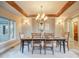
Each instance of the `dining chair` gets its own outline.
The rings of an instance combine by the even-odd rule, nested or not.
[[[46,48],[51,48],[52,54],[54,54],[54,44],[53,46],[54,42],[51,40],[48,39],[53,39],[54,37],[54,33],[44,33],[44,37],[46,38],[44,42],[44,54],[46,54]]]
[[[66,31],[65,36],[66,41],[65,41],[67,45],[68,51],[69,49],[69,32],[67,32]]]
[[[67,46],[68,52],[69,50],[69,32],[65,32],[63,35],[63,36],[66,40],[65,41],[65,45]],[[61,47],[62,43],[60,41],[60,50],[61,52]]]
[[[23,33],[19,33],[20,38],[20,42],[21,46],[20,44],[20,50],[24,50],[24,46],[27,46],[28,48],[28,53],[29,51],[29,46],[30,42],[29,41],[27,42],[28,41],[23,42],[24,45],[22,45],[22,42],[21,40],[26,38],[26,35]],[[22,52],[23,54],[23,51]]]
[[[40,38],[41,40],[41,33],[32,33],[32,55],[33,53],[35,48],[36,48],[40,49],[40,55],[41,53],[41,48],[42,48],[41,42]],[[36,40],[34,40],[35,38]],[[37,40],[37,39],[38,39],[39,40]]]

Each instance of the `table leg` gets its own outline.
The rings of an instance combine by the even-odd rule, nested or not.
[[[28,42],[28,53],[29,51],[29,43],[31,42]]]
[[[63,50],[65,54],[65,41],[63,41]]]
[[[24,40],[22,43],[22,52],[23,54],[24,46]]]
[[[60,44],[60,53],[61,51],[61,41],[59,42]]]

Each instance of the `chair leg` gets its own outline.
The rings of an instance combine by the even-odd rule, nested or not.
[[[60,53],[61,51],[61,40],[60,42]]]
[[[44,54],[46,54],[46,47],[44,47]]]
[[[20,52],[22,49],[22,45],[20,45]]]
[[[41,46],[40,48],[40,55],[41,53]]]
[[[24,41],[21,45],[22,48],[21,49],[23,54],[24,50]]]
[[[40,55],[41,53],[41,45],[40,47]]]
[[[54,54],[54,50],[52,46],[51,51],[52,49],[52,54]]]
[[[69,46],[67,41],[67,46],[69,52]]]
[[[20,41],[20,51],[22,51],[22,43]]]
[[[29,51],[29,41],[28,43],[28,53]]]
[[[56,41],[56,47],[59,47],[60,42],[58,41]]]
[[[32,50],[32,54],[33,54],[34,48],[33,46]]]
[[[68,46],[68,50],[69,52],[69,48]]]

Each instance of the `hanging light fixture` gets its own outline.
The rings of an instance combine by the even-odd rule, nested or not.
[[[45,22],[48,18],[43,11],[43,6],[42,5],[40,6],[41,10],[39,14],[38,12],[38,16],[37,14],[36,19],[40,26],[39,27],[40,31],[43,32],[45,27]]]
[[[45,17],[45,13],[43,11],[43,6],[41,4],[40,8],[41,8],[40,14],[39,12],[37,16],[36,15],[36,20],[39,21],[45,21],[49,18],[46,16]]]

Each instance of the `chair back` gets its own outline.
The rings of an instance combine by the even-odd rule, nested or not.
[[[44,37],[47,39],[55,38],[54,37],[54,33],[44,33]]]
[[[66,32],[65,35],[66,41],[69,41],[69,32]]]
[[[25,38],[25,34],[23,33],[19,33],[19,35],[20,39]]]
[[[32,33],[32,38],[41,38],[41,33]]]
[[[44,37],[47,39],[55,38],[54,37],[54,33],[44,33]],[[45,39],[45,43],[48,44],[54,43],[51,41],[46,41]]]
[[[32,39],[33,37],[32,42],[35,43],[40,43],[42,41],[40,40],[33,40],[36,39],[40,39],[41,37],[41,33],[32,33]]]

